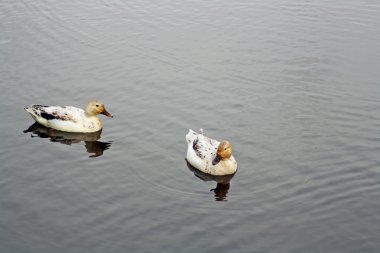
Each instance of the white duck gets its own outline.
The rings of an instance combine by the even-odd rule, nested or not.
[[[199,170],[205,173],[217,176],[221,176],[234,174],[237,170],[237,163],[235,159],[232,155],[232,149],[231,144],[227,141],[223,141],[219,142],[203,135],[202,128],[200,134],[190,129],[186,137],[188,144],[187,154],[186,159],[190,165]]]
[[[78,108],[70,106],[55,106],[35,105],[31,105],[25,108],[26,111],[31,114],[34,120],[46,127],[55,129],[60,131],[69,132],[87,133],[100,131],[103,126],[101,119],[96,116],[99,114],[103,114],[109,117],[113,117],[105,108],[103,103],[96,101],[90,101],[85,110]]]

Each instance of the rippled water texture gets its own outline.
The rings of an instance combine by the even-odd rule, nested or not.
[[[0,252],[92,252],[301,252],[379,252],[380,244],[380,29],[380,2],[371,0],[355,1],[289,1],[134,1],[26,1],[0,1],[0,92],[1,114],[0,134],[2,142],[0,150]],[[84,107],[87,101],[94,98],[102,100],[114,119],[103,117],[104,129],[98,136],[67,135],[36,126],[23,107],[33,103]],[[233,178],[211,178],[194,171],[184,160],[187,146],[184,138],[189,128],[203,129],[210,138],[230,140],[240,169]]]

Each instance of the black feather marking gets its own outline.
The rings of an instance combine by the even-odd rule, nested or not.
[[[49,106],[43,105],[33,105],[32,107],[36,109],[39,109],[44,108]]]
[[[198,142],[198,137],[197,139],[193,141],[193,149],[196,150],[197,150],[197,147],[196,146]]]
[[[45,118],[47,120],[52,120],[57,118],[53,115],[43,112],[41,112],[41,117]]]
[[[202,158],[202,155],[200,149],[201,148],[203,147],[198,143],[198,137],[195,141],[194,139],[193,146],[193,148],[195,152],[198,157]]]
[[[217,155],[213,160],[212,163],[214,166],[218,164],[221,160],[221,157]]]
[[[63,114],[58,113],[60,112],[54,111],[51,113],[46,112],[45,107],[49,107],[50,106],[38,105],[34,105],[33,108],[35,113],[43,118],[47,120],[52,120],[57,119],[55,120],[70,121],[77,122],[77,120],[66,112],[63,112]],[[65,107],[60,107],[63,108]]]

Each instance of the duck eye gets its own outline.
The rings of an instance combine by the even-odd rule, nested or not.
[[[224,150],[227,150],[227,148],[224,148]]]
[[[96,107],[99,107],[98,103],[97,105],[96,103]]]

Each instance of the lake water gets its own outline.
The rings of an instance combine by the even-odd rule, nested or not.
[[[282,253],[293,252],[380,252],[380,2],[371,0],[303,1],[294,0],[214,1],[123,1],[113,0],[89,1],[24,1],[0,1],[0,98],[2,119],[0,126],[1,145],[0,152],[0,252],[66,252],[277,252]],[[104,127],[101,135],[87,138],[54,135],[47,129],[37,127],[24,133],[34,122],[22,108],[32,103],[83,107],[93,98],[102,100],[114,119],[103,117]],[[240,169],[227,185],[206,177],[202,181],[185,162],[186,147],[185,135],[189,129],[203,128],[207,136],[231,141]]]

